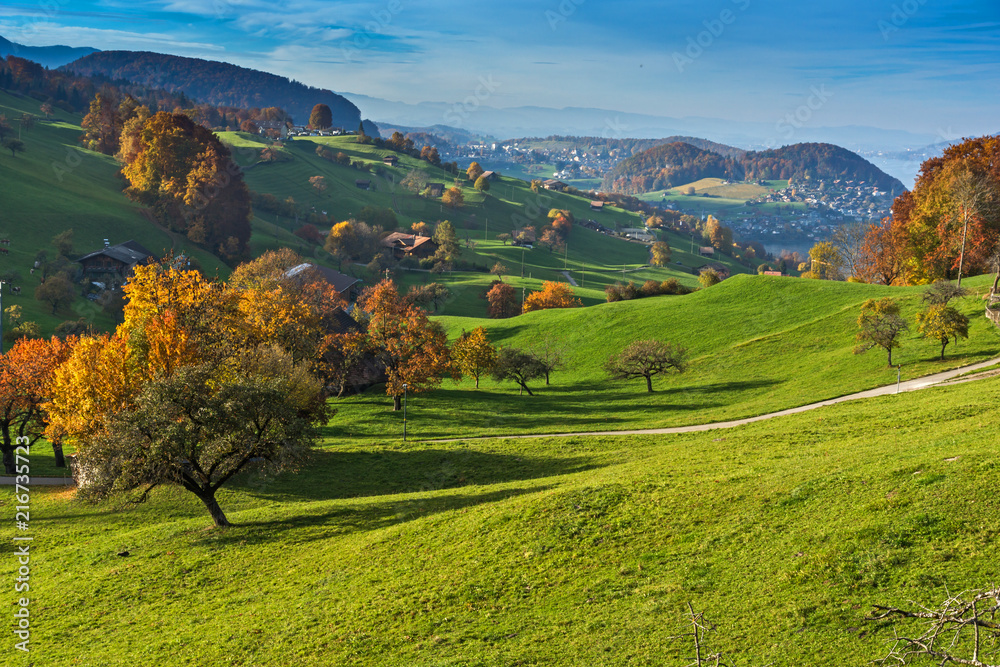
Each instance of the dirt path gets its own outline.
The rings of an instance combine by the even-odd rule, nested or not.
[[[488,436],[421,441],[431,443],[453,442],[467,440],[543,438],[550,437],[642,435],[651,434],[670,434],[699,432],[730,428],[782,416],[800,413],[835,404],[854,400],[904,392],[914,391],[944,384],[954,384],[987,378],[1000,374],[1000,370],[992,370],[956,379],[958,376],[1000,364],[1000,357],[986,361],[902,382],[898,385],[893,384],[801,406],[757,416],[729,421],[687,426],[647,429],[608,431],[589,431],[585,432]]]
[[[571,286],[576,287],[578,286],[576,282],[572,276],[570,275],[569,271],[563,271],[560,273],[566,277]]]

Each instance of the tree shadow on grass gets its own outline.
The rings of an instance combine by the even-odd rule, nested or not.
[[[276,478],[261,478],[250,475],[242,476],[230,484],[228,488],[244,490],[258,497],[274,500],[325,500],[426,492],[473,485],[480,486],[572,474],[605,465],[589,457],[544,457],[489,453],[467,449],[436,448],[407,451],[378,450],[374,451],[358,451],[314,450],[308,462],[299,473],[282,475]]]
[[[381,502],[357,502],[334,509],[315,513],[304,512],[273,520],[239,522],[224,532],[215,531],[193,542],[209,542],[214,546],[257,544],[276,542],[284,544],[300,544],[329,539],[357,532],[376,530],[445,512],[460,510],[485,504],[499,502],[520,496],[550,490],[552,486],[542,485],[523,489],[507,489],[472,495],[454,494],[415,498],[406,498]],[[309,506],[304,504],[300,509],[308,510]]]

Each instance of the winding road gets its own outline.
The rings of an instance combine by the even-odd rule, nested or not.
[[[416,441],[424,443],[443,443],[476,440],[541,438],[583,436],[609,436],[688,433],[730,428],[782,416],[800,413],[835,404],[855,400],[897,393],[914,391],[940,385],[961,383],[1000,375],[1000,369],[977,374],[974,372],[1000,364],[1000,357],[990,360],[902,382],[898,386],[894,384],[758,416],[728,421],[688,426],[648,429],[537,434],[505,435],[426,440]],[[31,485],[74,485],[72,478],[47,478],[31,477]],[[14,485],[15,477],[0,477],[0,485]],[[974,374],[958,378],[969,373]]]
[[[429,443],[441,443],[474,440],[501,439],[519,439],[582,436],[608,436],[691,433],[730,428],[782,416],[796,414],[839,403],[873,397],[918,390],[945,384],[953,384],[987,378],[1000,374],[1000,370],[972,375],[956,379],[960,376],[1000,364],[1000,357],[986,361],[902,382],[898,385],[892,384],[797,407],[747,418],[728,421],[687,426],[647,429],[604,431],[591,431],[568,433],[505,435],[429,440],[419,441]]]

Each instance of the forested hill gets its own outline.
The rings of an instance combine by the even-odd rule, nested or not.
[[[311,87],[277,75],[220,62],[147,52],[121,51],[103,51],[88,55],[63,67],[86,76],[102,75],[114,80],[125,80],[154,88],[182,92],[190,97],[213,105],[246,108],[279,107],[291,115],[295,122],[305,124],[314,105],[320,103],[328,105],[332,111],[333,125],[352,130],[356,129],[361,119],[359,109],[347,99],[328,90]]]
[[[857,154],[838,146],[825,143],[802,143],[765,151],[747,153],[741,161],[747,179],[781,180],[791,178],[800,179],[806,177],[813,179],[845,179],[865,182],[876,186],[881,190],[890,192],[895,196],[903,193],[906,189],[901,181],[889,175]]]
[[[857,154],[835,145],[822,143],[806,143],[787,146],[777,149],[726,156],[681,143],[671,143],[648,150],[622,162],[605,177],[604,188],[611,191],[631,195],[675,187],[704,178],[725,178],[738,180],[833,179],[863,181],[896,195],[905,191],[903,184]]]
[[[743,179],[743,168],[736,160],[681,142],[675,142],[654,147],[620,162],[604,179],[604,189],[625,194],[639,194],[678,186],[705,178]]]

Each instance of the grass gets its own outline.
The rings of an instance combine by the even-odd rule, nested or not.
[[[221,503],[237,526],[226,530],[208,529],[208,516],[189,493],[160,488],[146,504],[124,511],[76,502],[70,490],[32,489],[32,655],[10,655],[4,664],[161,665],[618,665],[682,665],[691,661],[683,616],[688,601],[719,625],[708,641],[743,664],[863,664],[885,654],[892,631],[862,621],[872,603],[935,602],[946,593],[984,584],[993,568],[1000,513],[993,488],[997,473],[995,443],[1000,434],[1000,380],[872,399],[722,432],[685,435],[490,441],[424,445],[385,441],[345,442],[332,431],[301,472],[266,480],[244,478],[221,493]],[[12,581],[16,559],[3,558],[4,577]]]
[[[134,239],[154,253],[161,253],[171,249],[194,256],[211,276],[223,264],[216,257],[186,243],[184,239],[155,227],[142,214],[139,207],[126,199],[116,175],[119,168],[113,158],[79,148],[77,140],[81,133],[80,117],[57,110],[51,120],[37,119],[33,129],[22,132],[25,151],[14,157],[0,150],[0,175],[4,196],[0,219],[0,237],[10,239],[9,255],[0,256],[0,273],[15,269],[24,278],[18,283],[24,291],[19,295],[3,294],[3,306],[21,305],[25,320],[37,322],[44,333],[50,334],[59,323],[84,317],[99,329],[113,328],[114,322],[93,303],[82,298],[53,315],[49,306],[34,300],[34,291],[40,281],[41,273],[29,274],[37,252],[44,250],[52,257],[51,237],[72,228],[77,256],[102,248],[105,237],[113,244]],[[0,91],[0,113],[15,120],[25,113],[39,114],[38,101]]]
[[[536,396],[519,396],[515,386],[484,379],[476,391],[470,379],[457,384],[449,380],[432,392],[410,396],[408,420],[410,437],[426,439],[522,433],[578,432],[678,426],[748,417],[814,402],[896,382],[896,370],[886,366],[886,354],[878,348],[863,355],[853,354],[859,307],[866,298],[901,297],[905,316],[912,322],[920,306],[921,288],[898,288],[758,276],[736,276],[708,289],[683,297],[665,296],[572,309],[531,313],[506,320],[440,317],[451,338],[477,326],[485,326],[493,342],[502,346],[533,347],[548,339],[566,348],[567,369],[553,374],[551,387],[535,381]],[[944,362],[937,361],[938,345],[918,337],[915,325],[893,357],[902,367],[902,378],[909,379],[1000,355],[1000,334],[982,314],[981,300],[970,296],[958,305],[971,318],[970,339],[950,350]],[[603,361],[631,341],[649,338],[666,340],[687,348],[691,360],[687,372],[655,378],[653,394],[646,393],[643,381],[610,381],[602,369]],[[380,386],[341,401],[331,426],[339,438],[359,442],[400,435],[402,416],[387,411],[391,403]],[[986,287],[987,277],[973,279],[971,286]]]
[[[497,261],[517,263],[519,276],[522,250],[497,242],[497,235],[531,224],[539,228],[547,223],[547,213],[551,208],[569,209],[577,220],[592,219],[612,229],[643,226],[642,218],[636,214],[609,206],[602,211],[591,211],[589,199],[552,191],[531,192],[528,182],[504,174],[486,196],[474,190],[464,178],[459,181],[468,204],[457,211],[444,208],[439,201],[416,196],[398,185],[412,169],[426,171],[431,182],[441,182],[450,187],[456,177],[417,159],[355,142],[355,137],[299,138],[287,143],[282,150],[283,160],[270,164],[259,164],[246,171],[246,181],[253,190],[272,194],[281,199],[291,198],[308,209],[327,212],[338,220],[355,216],[367,205],[393,209],[403,229],[418,221],[433,223],[449,218],[466,244],[463,259],[486,270]],[[624,267],[633,269],[648,265],[648,246],[605,235],[577,225],[570,234],[566,256],[553,254],[539,247],[525,253],[525,274],[541,280],[566,280],[561,272],[565,266],[580,283],[586,270],[596,291],[579,295],[589,304],[604,300],[599,291],[615,280],[614,275]],[[301,223],[258,213],[254,224],[253,253],[287,244],[326,263],[326,259],[289,234]],[[704,265],[706,260],[691,252],[691,239],[662,231],[659,235],[674,248],[671,270],[654,274],[691,281],[693,269]],[[264,143],[245,133],[223,132],[219,136],[232,147],[238,163],[253,165]],[[317,144],[349,155],[351,159],[383,170],[382,176],[329,162],[315,155]],[[459,281],[482,286],[489,281],[474,272],[462,274]],[[476,307],[459,313],[467,315],[485,315],[485,305],[466,299],[455,304],[472,304]],[[309,185],[309,177],[323,175],[329,187],[322,194]],[[717,260],[735,272],[747,272],[751,269],[724,257]],[[394,153],[400,159],[397,167],[383,167],[381,158]],[[373,189],[367,192],[356,188],[355,180],[371,180]],[[357,268],[348,270],[370,281],[377,279]],[[408,284],[418,279],[402,278]]]

